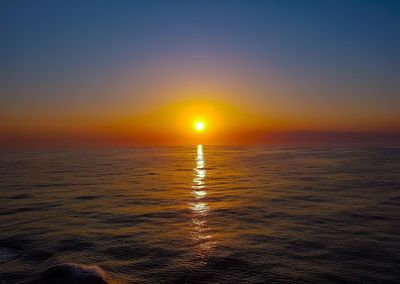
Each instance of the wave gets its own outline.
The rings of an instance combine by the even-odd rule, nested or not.
[[[65,263],[63,264],[59,264],[48,268],[41,273],[34,279],[30,281],[21,283],[19,284],[51,284],[55,283],[60,284],[68,284],[72,283],[77,284],[115,284],[116,282],[111,280],[107,273],[100,268],[99,266],[95,265],[89,265],[70,263]]]

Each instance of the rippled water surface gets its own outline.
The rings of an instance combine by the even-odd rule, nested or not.
[[[298,148],[280,147],[240,148],[196,146],[198,147],[164,148],[4,151],[0,155],[0,283],[16,283],[30,279],[52,265],[64,263],[96,264],[120,283],[237,283],[241,282],[296,283],[354,283],[400,283],[400,148]]]

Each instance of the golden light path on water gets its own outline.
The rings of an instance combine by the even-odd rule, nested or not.
[[[215,245],[215,241],[213,241],[212,237],[209,233],[210,230],[207,224],[207,218],[210,209],[208,204],[205,200],[207,196],[206,183],[207,171],[205,168],[205,161],[203,153],[203,146],[198,144],[197,149],[196,163],[194,170],[194,175],[192,185],[192,191],[193,201],[191,205],[193,228],[193,239],[195,243],[198,247],[198,255],[203,258],[207,257]]]

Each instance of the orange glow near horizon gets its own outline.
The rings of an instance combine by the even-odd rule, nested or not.
[[[361,131],[369,130],[361,127],[351,127],[356,121],[347,122],[347,127],[338,127],[332,122],[313,119],[305,114],[300,115],[283,113],[278,116],[272,111],[261,112],[232,101],[228,103],[224,100],[213,100],[205,93],[200,100],[196,98],[172,101],[163,105],[143,107],[141,111],[130,111],[114,113],[92,112],[80,113],[66,120],[63,113],[52,113],[47,116],[43,113],[30,119],[24,118],[21,123],[5,124],[4,120],[0,122],[3,131],[0,137],[3,145],[68,145],[87,146],[94,145],[116,146],[153,145],[220,145],[286,143],[295,143],[303,141],[337,141],[359,139],[359,134],[351,134],[354,129]],[[347,138],[341,138],[340,132],[345,133],[350,132]],[[324,131],[334,133],[330,136],[324,135]],[[333,138],[335,131],[339,133],[339,138]],[[320,124],[326,125],[320,128]],[[320,130],[321,135],[317,134]]]

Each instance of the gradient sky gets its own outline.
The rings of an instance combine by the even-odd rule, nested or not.
[[[3,145],[24,144],[108,144],[115,145],[196,143],[201,140],[207,143],[219,144],[285,142],[297,141],[306,134],[313,140],[336,137],[339,142],[347,134],[347,140],[361,141],[369,137],[389,141],[400,132],[400,1],[369,1],[365,0],[327,1],[236,1],[232,0],[194,1],[10,1],[2,0],[0,4],[0,97],[0,135]],[[198,118],[205,119],[209,126],[201,138],[191,130],[192,121]]]

